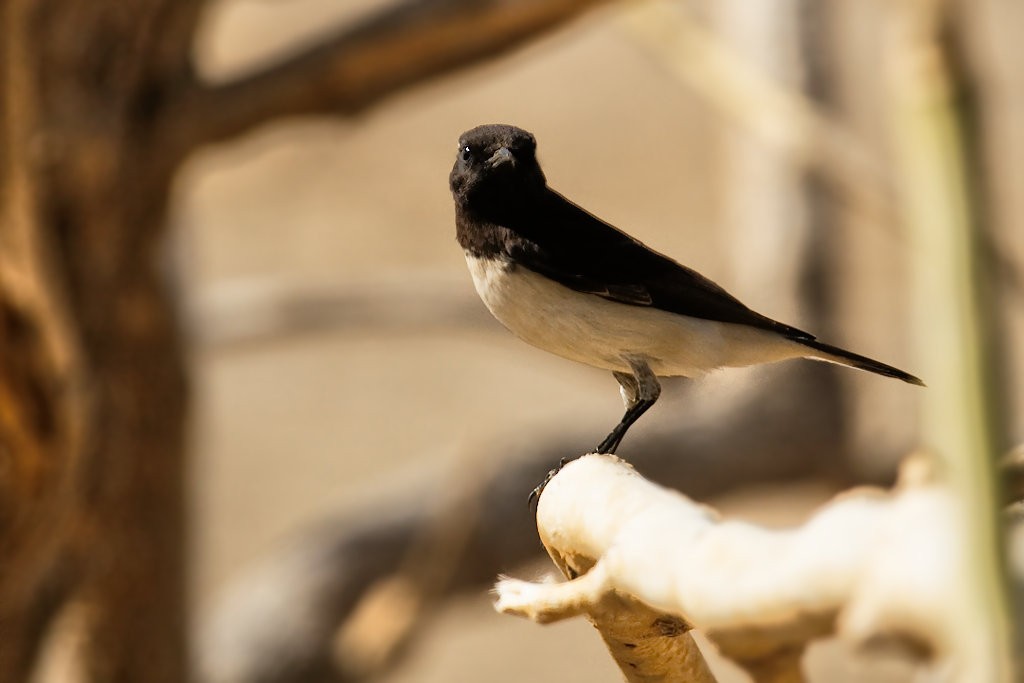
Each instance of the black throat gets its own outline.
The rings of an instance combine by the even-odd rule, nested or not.
[[[461,202],[456,202],[456,238],[461,247],[470,255],[480,258],[499,258],[509,256],[514,245],[524,240],[513,227],[518,221],[510,212],[502,216],[476,211],[466,206]]]

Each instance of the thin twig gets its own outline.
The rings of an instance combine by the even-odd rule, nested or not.
[[[955,556],[962,579],[956,584],[957,595],[950,595],[964,610],[953,621],[961,626],[955,637],[969,655],[966,666],[951,677],[951,681],[1014,681],[1010,648],[1008,582],[1002,554],[1001,501],[996,469],[1002,429],[996,425],[1000,399],[988,381],[993,375],[987,335],[993,329],[991,297],[980,287],[989,268],[978,236],[982,229],[974,210],[978,197],[973,195],[964,151],[966,144],[964,114],[954,95],[961,85],[952,71],[942,40],[945,6],[939,1],[893,3],[887,26],[888,71],[887,76],[890,125],[898,166],[902,173],[902,198],[905,221],[914,246],[911,264],[911,289],[919,361],[933,387],[922,396],[922,439],[962,501],[964,513],[961,524],[964,552]]]

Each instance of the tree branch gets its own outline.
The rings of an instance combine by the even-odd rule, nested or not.
[[[410,85],[501,54],[608,0],[407,0],[349,27],[343,27],[324,41],[288,59],[224,85],[209,86],[195,82],[181,93],[179,106],[169,110],[164,132],[171,147],[184,154],[198,146],[230,140],[279,117],[315,114],[353,114]]]
[[[975,628],[956,592],[960,575],[954,563],[945,561],[962,551],[957,530],[963,508],[949,487],[933,483],[923,462],[908,461],[904,478],[893,492],[868,489],[845,492],[821,508],[802,526],[787,530],[767,530],[747,523],[720,519],[715,511],[671,490],[652,484],[616,456],[590,455],[570,463],[551,480],[540,499],[537,517],[538,532],[553,561],[572,580],[552,584],[503,579],[497,584],[497,610],[546,623],[584,614],[613,622],[611,600],[625,601],[620,618],[632,619],[631,602],[635,600],[666,616],[703,628],[725,655],[750,668],[757,682],[801,681],[798,653],[813,640],[833,633],[858,645],[881,638],[910,646],[910,652],[924,653],[957,681],[971,680],[981,654],[964,635]],[[621,668],[658,666],[635,652],[613,650]]]

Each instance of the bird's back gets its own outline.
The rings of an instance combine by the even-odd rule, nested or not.
[[[747,325],[775,332],[794,339],[812,339],[812,335],[761,315],[750,309],[710,279],[662,254],[583,209],[555,191],[548,189],[535,206],[526,206],[503,221],[508,229],[520,238],[509,243],[513,260],[574,290],[593,294],[625,304],[654,307],[669,312],[707,320]]]

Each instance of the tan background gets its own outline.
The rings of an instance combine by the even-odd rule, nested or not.
[[[189,305],[271,284],[341,286],[420,281],[445,288],[472,287],[455,237],[447,177],[460,131],[483,122],[511,122],[535,132],[550,184],[585,207],[718,281],[770,314],[801,324],[786,286],[743,289],[743,260],[724,256],[730,240],[721,228],[727,193],[719,184],[719,152],[730,130],[626,32],[611,11],[601,11],[507,59],[402,95],[352,120],[290,122],[261,131],[237,145],[205,151],[190,162],[177,188],[178,253]],[[595,442],[620,414],[619,396],[611,376],[530,349],[494,325],[477,330],[357,329],[308,334],[243,346],[203,342],[203,329],[196,330],[192,528],[195,547],[194,600],[200,618],[240,568],[264,555],[297,527],[406,485],[426,470],[453,467],[461,447],[482,436],[547,428],[565,421],[593,423]],[[483,592],[447,608],[392,680],[407,683],[478,681],[616,681],[620,677],[592,629],[582,621],[543,627],[493,613]],[[222,77],[279,52],[337,20],[379,3],[291,0],[287,3],[225,2],[213,5],[199,53],[202,71]],[[774,524],[790,522],[829,492],[811,484],[783,492],[761,491],[720,501],[727,512]],[[908,360],[906,350],[878,347],[857,349],[898,363]],[[897,254],[907,246],[880,230],[865,237]],[[907,680],[906,670],[883,663],[870,680]],[[651,419],[671,419],[674,390],[671,384]],[[811,656],[816,671],[829,672],[836,652],[825,649]],[[709,392],[747,371],[729,371],[703,380]],[[898,402],[906,387],[889,381],[873,389]],[[862,674],[861,664],[845,662],[844,673]],[[724,680],[745,680],[726,665]]]

